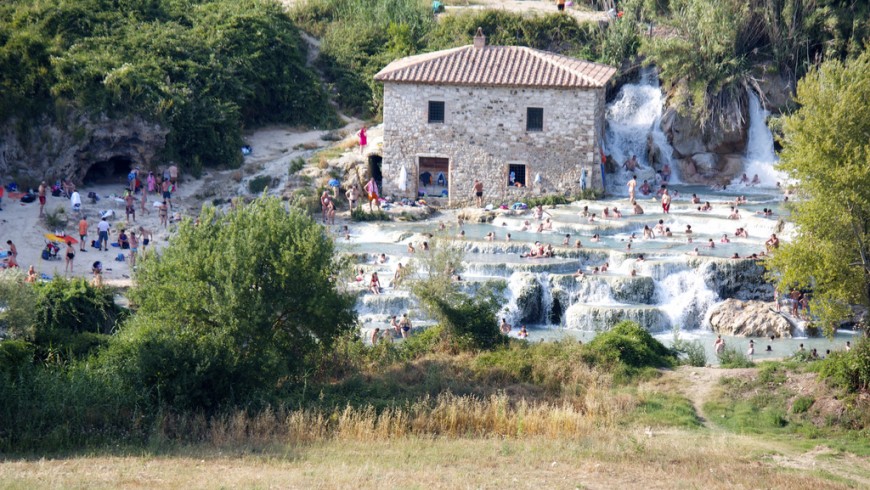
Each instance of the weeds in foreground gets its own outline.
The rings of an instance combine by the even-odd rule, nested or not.
[[[45,225],[48,230],[53,232],[59,230],[63,230],[68,222],[68,218],[63,207],[58,207],[51,211],[45,211],[44,218]]]
[[[231,446],[243,444],[301,444],[330,440],[353,441],[379,441],[407,437],[513,437],[537,436],[556,439],[589,436],[602,427],[612,425],[620,415],[634,408],[631,397],[612,397],[608,391],[592,389],[588,395],[592,403],[578,404],[570,402],[536,403],[523,400],[512,402],[506,394],[496,394],[486,398],[445,394],[397,407],[379,410],[371,406],[356,408],[350,406],[333,410],[311,409],[298,410],[268,409],[252,416],[243,410],[209,419],[200,415],[179,415],[167,412],[158,420],[157,440],[203,443],[219,446]]]
[[[364,210],[362,206],[351,211],[351,220],[357,222],[380,221],[390,221],[391,219],[389,214],[379,209],[371,211]]]
[[[750,368],[755,366],[754,362],[749,359],[744,353],[732,347],[726,347],[719,356],[720,363],[720,367],[725,368]]]

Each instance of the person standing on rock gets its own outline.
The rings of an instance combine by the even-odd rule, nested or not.
[[[662,168],[661,172],[662,180],[666,183],[668,183],[670,179],[671,175],[672,172],[670,167],[669,164],[665,163]]]
[[[483,189],[483,184],[477,179],[475,179],[473,185],[473,191],[476,198],[477,206],[479,207],[483,207],[482,203]]]
[[[146,213],[150,215],[150,210],[147,208],[148,192],[147,188],[143,186],[142,188],[140,206],[140,216],[144,216]]]
[[[671,203],[671,197],[669,194],[667,189],[664,189],[661,200],[662,209],[665,214],[669,214],[669,211]]]
[[[792,316],[797,317],[799,316],[798,307],[801,294],[796,288],[792,288],[792,290],[790,293],[791,312]]]
[[[362,125],[362,127],[358,133],[359,140],[360,154],[364,154],[367,143],[366,127]]]
[[[66,245],[67,245],[65,257],[66,257],[65,272],[73,272],[74,259],[75,255],[75,251],[71,241],[66,241]]]
[[[629,201],[634,203],[635,199],[635,190],[637,186],[637,179],[635,175],[633,175],[631,179],[627,184],[628,189],[629,193]]]
[[[566,0],[556,0],[557,6],[557,11],[562,12],[565,10],[565,6]]]

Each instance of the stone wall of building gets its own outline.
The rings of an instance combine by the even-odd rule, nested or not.
[[[604,107],[604,89],[551,89],[449,86],[385,83],[384,92],[383,194],[415,198],[419,185],[419,157],[449,158],[449,193],[451,205],[465,204],[473,199],[473,179],[479,179],[484,185],[485,201],[495,203],[510,203],[531,195],[576,193],[580,188],[581,169],[586,169],[586,188],[603,189],[598,144],[603,129]],[[528,187],[520,188],[508,186],[508,164],[525,164]],[[543,107],[543,131],[526,131],[527,107]],[[428,101],[444,101],[444,123],[428,123]],[[408,175],[406,191],[400,191],[398,181],[403,165]]]

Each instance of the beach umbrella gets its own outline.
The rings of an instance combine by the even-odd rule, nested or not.
[[[60,236],[52,233],[44,234],[44,237],[53,242],[77,244],[78,240],[73,237],[69,235]]]

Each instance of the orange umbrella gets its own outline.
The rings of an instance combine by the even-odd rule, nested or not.
[[[48,240],[55,242],[59,242],[73,244],[77,244],[78,240],[73,237],[69,235],[60,236],[55,234],[48,233],[44,235]]]

